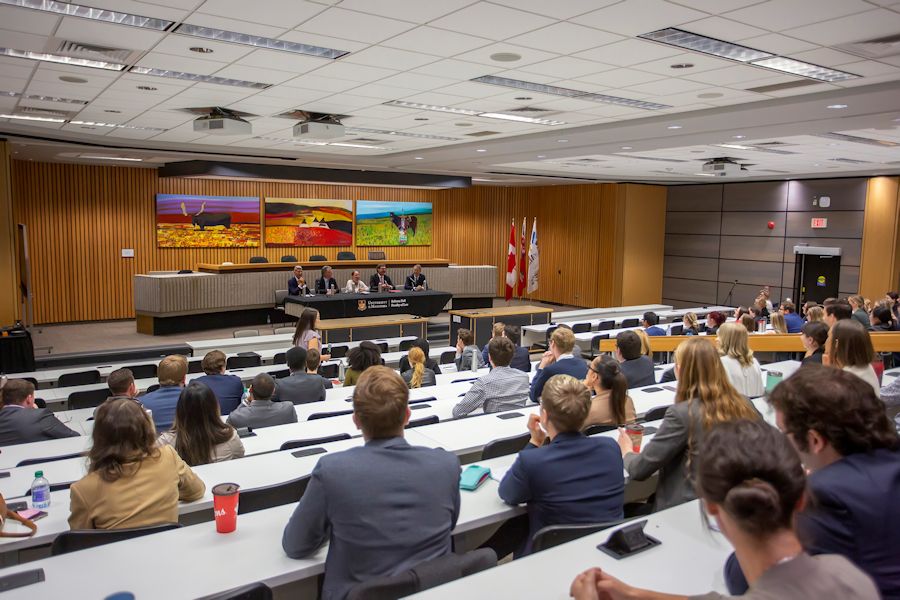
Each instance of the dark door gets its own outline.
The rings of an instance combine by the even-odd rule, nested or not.
[[[828,297],[838,297],[840,266],[840,256],[822,255],[798,255],[797,267],[801,269],[800,289],[798,306],[807,301],[814,301],[821,304]]]

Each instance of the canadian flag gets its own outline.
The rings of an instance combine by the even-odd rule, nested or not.
[[[517,296],[521,298],[524,294],[526,286],[526,255],[527,251],[525,234],[527,223],[527,219],[523,216],[523,224],[520,233],[519,255],[518,270],[518,279]]]
[[[512,298],[517,281],[516,270],[516,247],[515,220],[512,221],[508,249],[505,299],[508,301]]]

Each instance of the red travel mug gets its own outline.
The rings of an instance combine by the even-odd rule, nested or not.
[[[236,528],[236,522],[238,509],[239,491],[239,485],[235,483],[224,483],[214,486],[212,490],[214,505],[214,513],[217,533],[228,533],[233,532]]]

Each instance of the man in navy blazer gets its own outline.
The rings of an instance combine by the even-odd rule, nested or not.
[[[312,555],[327,542],[329,544],[321,598],[325,600],[343,600],[354,586],[371,578],[394,575],[412,568],[422,562],[444,556],[452,551],[451,533],[458,519],[460,508],[459,459],[447,451],[409,445],[403,438],[404,427],[409,420],[408,387],[398,373],[386,367],[376,366],[367,369],[359,378],[353,396],[353,420],[362,431],[365,444],[342,452],[323,455],[312,472],[308,487],[284,530],[282,546],[290,558],[302,558]]]
[[[539,402],[543,388],[548,379],[555,375],[564,374],[583,380],[587,374],[587,364],[583,359],[574,357],[572,353],[575,343],[575,337],[571,329],[563,327],[557,327],[551,335],[548,350],[544,353],[531,384],[530,397],[533,402]]]
[[[240,377],[225,373],[227,360],[225,354],[217,349],[207,353],[202,360],[201,367],[205,375],[196,379],[209,387],[214,393],[219,403],[221,416],[226,416],[240,405],[244,391],[244,386]]]
[[[658,326],[659,318],[655,312],[650,311],[643,313],[642,326],[646,334],[649,336],[665,336],[666,332],[664,329]]]
[[[617,443],[607,436],[585,437],[581,432],[582,426],[590,411],[591,393],[581,381],[568,375],[555,375],[547,383],[542,394],[540,415],[531,415],[528,425],[532,438],[501,481],[499,491],[500,499],[509,504],[527,503],[527,527],[524,520],[509,522],[486,544],[496,550],[499,558],[514,550],[517,556],[530,552],[534,534],[546,525],[565,524],[611,523],[623,519],[624,485],[623,461]],[[527,529],[527,534],[522,540],[521,533]]]
[[[796,448],[804,465],[810,472],[807,483],[809,498],[804,509],[796,516],[796,530],[805,550],[811,554],[841,554],[872,578],[885,599],[900,599],[900,447],[900,437],[885,412],[884,405],[870,386],[860,384],[859,379],[843,370],[809,364],[783,382],[769,395],[769,402],[775,410],[776,423]],[[726,581],[733,594],[746,588],[746,582],[732,555],[726,568]]]

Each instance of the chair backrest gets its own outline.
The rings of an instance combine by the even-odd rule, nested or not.
[[[21,377],[20,379],[27,381],[29,381],[36,389],[38,386],[38,382],[36,378],[32,377]]]
[[[101,382],[101,376],[99,371],[95,369],[86,371],[70,373],[60,375],[57,381],[57,387],[68,387],[82,385],[96,384]]]
[[[526,433],[499,439],[489,442],[483,447],[481,461],[498,457],[517,453],[525,447],[530,439],[531,434],[527,432]]]
[[[413,344],[414,340],[402,340],[399,345],[399,351],[404,352],[409,351]]]
[[[684,324],[677,324],[675,325],[671,325],[668,332],[669,335],[682,335],[684,330]]]
[[[668,410],[669,406],[660,406],[651,409],[644,414],[643,420],[646,422],[654,421],[662,419],[665,415],[667,410]]]
[[[289,290],[283,289],[279,289],[274,291],[275,306],[282,306],[284,303],[286,298],[289,294]]]
[[[285,442],[281,445],[280,450],[287,450],[320,445],[332,442],[341,441],[351,439],[350,435],[346,433],[342,433],[329,436],[302,440],[292,440]]]
[[[575,323],[572,327],[573,333],[582,333],[590,331],[591,327],[591,322],[585,322],[583,323]]]
[[[273,360],[273,364],[286,364],[286,352],[279,352],[274,355]]]
[[[74,482],[64,482],[60,483],[54,483],[50,485],[50,491],[53,492],[65,490],[69,489]],[[24,496],[29,497],[32,495],[32,491],[30,488],[25,491]]]
[[[226,368],[230,369],[254,367],[261,365],[261,359],[260,355],[253,353],[242,354],[244,353],[227,358],[226,363]]]
[[[233,332],[233,338],[241,338],[258,336],[260,335],[259,330],[253,329],[246,329],[242,330],[237,330]]]
[[[179,528],[183,525],[176,523],[165,523],[150,526],[122,529],[112,529],[102,530],[98,529],[86,530],[74,530],[61,532],[54,540],[51,546],[51,555],[53,556],[95,547],[107,544]]]
[[[309,260],[315,262],[323,262],[327,261],[327,257],[323,255],[313,255],[309,257]]]
[[[279,327],[274,330],[274,334],[277,335],[281,335],[292,334],[296,331],[294,327]]]
[[[108,388],[103,388],[96,390],[79,391],[69,394],[67,399],[68,407],[71,410],[97,407],[113,394]]]
[[[337,358],[341,358],[345,357],[349,349],[349,346],[342,344],[331,344],[327,352],[323,351],[322,353],[326,354],[330,354],[333,359]]]
[[[160,384],[153,384],[147,387],[146,393],[151,393],[161,388]]]
[[[490,548],[483,548],[460,555],[452,553],[419,564],[407,571],[391,576],[387,576],[371,579],[352,588],[347,596],[347,600],[396,600],[494,567],[497,563],[496,553]]]
[[[590,355],[592,359],[595,356],[600,353],[599,345],[601,340],[605,339],[609,339],[609,334],[600,334],[592,336],[590,346]]]
[[[198,373],[202,372],[202,360],[188,360],[188,373]]]
[[[389,346],[387,342],[375,342],[375,344],[379,349],[380,353],[385,353],[389,350]]]
[[[296,256],[292,255],[282,255],[280,259],[280,262],[297,262],[297,260]]]
[[[153,378],[157,376],[157,364],[139,364],[137,365],[132,365],[125,367],[131,370],[135,379]]]
[[[267,263],[269,262],[267,257],[263,256],[251,256],[249,260],[250,263]]]
[[[287,504],[292,504],[299,501],[306,489],[311,475],[306,475],[289,481],[253,489],[240,491],[238,514],[244,514]]]
[[[534,553],[545,549],[554,547],[609,528],[621,524],[622,520],[613,522],[591,524],[571,525],[553,525],[544,527],[534,534],[532,541],[532,549]]]
[[[439,415],[431,415],[431,416],[418,419],[414,419],[409,421],[406,426],[406,429],[418,427],[428,425],[435,424],[439,422]]]
[[[307,420],[314,420],[352,414],[352,409],[350,410],[337,411],[329,412],[325,412],[313,413],[308,416]]]
[[[62,455],[47,457],[27,459],[21,461],[15,466],[20,467],[43,463],[69,459],[84,456],[87,452],[82,452],[78,453],[74,453]]]
[[[330,379],[337,378],[339,375],[339,363],[329,363],[320,365],[319,374],[323,377]]]
[[[441,353],[439,361],[439,364],[452,364],[455,360],[455,350],[450,350]]]
[[[621,328],[627,328],[634,327],[638,326],[639,322],[639,318],[629,318],[627,319],[623,319],[621,323]]]
[[[348,251],[340,251],[337,255],[337,260],[356,260],[356,256],[354,252]]]
[[[583,431],[584,435],[589,436],[617,429],[617,425],[600,424],[596,424],[587,427]]]
[[[610,330],[615,328],[615,320],[603,320],[598,325],[598,331]]]
[[[548,349],[549,347],[550,339],[552,335],[552,334],[558,327],[558,325],[553,325],[549,327],[548,328],[545,333],[545,344]]]
[[[275,379],[284,378],[290,376],[290,369],[274,369],[266,372]]]
[[[368,251],[368,260],[385,260],[386,256],[384,251]]]
[[[272,591],[268,586],[261,582],[251,584],[232,589],[222,593],[210,596],[204,596],[205,600],[273,600],[273,595]]]

